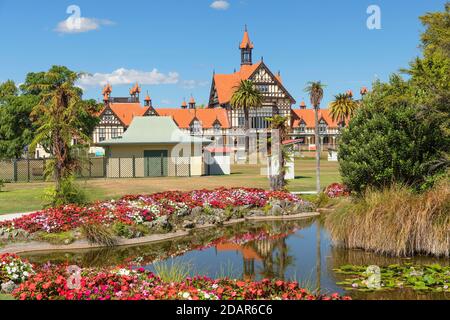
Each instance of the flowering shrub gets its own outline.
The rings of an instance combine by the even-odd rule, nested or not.
[[[334,183],[330,185],[325,189],[325,194],[330,198],[346,197],[350,196],[350,191],[345,185],[338,183]]]
[[[31,275],[34,273],[32,265],[26,261],[22,261],[17,255],[11,254],[4,254],[0,256],[0,284],[9,282],[11,281],[16,284],[20,283],[26,280]]]
[[[348,297],[342,297],[337,294],[327,295],[313,295],[298,286],[298,282],[287,282],[279,280],[270,280],[266,279],[258,282],[223,279],[214,280],[206,277],[187,278],[183,281],[178,283],[166,283],[152,273],[141,268],[137,270],[125,269],[83,269],[79,281],[70,281],[65,266],[44,266],[40,272],[30,277],[28,281],[21,284],[13,293],[14,297],[23,300],[63,299],[68,300],[243,300],[254,300],[258,299],[275,300],[348,300]]]
[[[96,224],[109,225],[118,222],[128,225],[137,225],[153,221],[159,217],[172,215],[181,216],[188,214],[194,207],[205,207],[223,209],[230,207],[237,207],[246,206],[258,208],[262,208],[273,201],[285,200],[291,203],[304,203],[301,199],[287,192],[274,192],[257,189],[247,189],[243,188],[233,189],[204,190],[187,192],[165,192],[147,195],[126,196],[119,200],[98,202],[86,207],[79,207],[75,205],[69,205],[48,209],[18,218],[12,221],[0,222],[0,228],[21,229],[31,233],[42,231],[49,233],[57,233],[75,229],[85,224]]]

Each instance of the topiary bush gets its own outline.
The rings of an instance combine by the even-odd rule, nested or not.
[[[448,149],[449,142],[440,125],[440,119],[436,117],[429,117],[414,101],[405,82],[398,77],[393,77],[388,84],[375,83],[373,92],[365,98],[360,108],[350,122],[349,127],[344,130],[341,139],[339,153],[340,170],[344,184],[357,193],[361,193],[368,187],[380,189],[393,183],[405,184],[419,190],[431,186],[433,180],[446,169],[441,167],[440,171],[433,170],[433,163],[439,160]]]

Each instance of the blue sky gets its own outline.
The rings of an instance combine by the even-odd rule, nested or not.
[[[309,80],[320,80],[327,84],[324,106],[332,99],[333,95],[351,89],[357,93],[361,86],[369,86],[375,78],[387,79],[390,73],[407,66],[409,61],[421,52],[418,48],[420,33],[423,29],[417,17],[427,12],[442,10],[446,0],[309,0],[226,0],[213,4],[214,0],[145,0],[122,1],[48,0],[42,1],[0,0],[0,82],[10,78],[19,83],[23,81],[27,72],[47,70],[53,64],[65,65],[74,70],[94,74],[81,85],[85,88],[85,97],[101,99],[101,81],[112,80],[114,96],[126,96],[131,84],[126,82],[131,79],[142,79],[144,93],[148,90],[156,107],[178,107],[184,97],[189,98],[192,93],[199,103],[207,103],[213,69],[218,73],[230,73],[241,64],[238,44],[242,37],[244,25],[248,25],[251,38],[255,45],[254,60],[259,60],[262,55],[265,62],[274,72],[281,71],[285,85],[298,102],[308,97],[303,90]],[[71,16],[66,11],[69,5],[77,5],[81,10],[82,32],[66,32],[62,23]],[[368,5],[377,4],[381,10],[382,30],[369,30],[366,26]]]

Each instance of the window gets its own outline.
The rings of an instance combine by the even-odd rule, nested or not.
[[[190,128],[191,132],[191,134],[196,134],[194,135],[200,134],[202,133],[202,129],[200,121],[196,120],[191,124]]]
[[[99,128],[99,142],[105,141],[106,139],[106,132],[105,128]]]
[[[263,93],[268,93],[269,91],[269,85],[258,85],[258,87],[257,87],[260,92]]]
[[[103,118],[103,122],[111,123],[115,121],[115,118],[112,112],[108,110],[104,113]]]
[[[322,133],[326,133],[327,131],[327,125],[325,121],[321,120],[319,124],[319,132]]]
[[[112,128],[111,131],[111,138],[118,138],[119,134],[118,128]]]
[[[306,131],[306,125],[303,121],[300,125],[299,130],[301,133],[305,133]]]
[[[238,125],[239,127],[243,127],[245,124],[245,118],[243,117],[239,117],[238,120]]]
[[[215,122],[213,126],[214,131],[216,134],[221,132],[221,126],[219,122]]]
[[[251,120],[251,128],[256,129],[265,129],[269,128],[270,125],[268,121],[267,122],[267,118],[269,118],[269,116],[265,117],[266,116],[259,116],[257,117],[252,117]]]

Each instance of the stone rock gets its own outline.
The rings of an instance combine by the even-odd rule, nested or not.
[[[280,205],[276,204],[274,204],[270,210],[269,213],[270,216],[278,216],[283,215],[285,211],[283,209]]]
[[[188,216],[191,212],[192,211],[188,208],[184,208],[186,209],[180,210],[181,211],[177,212],[177,216],[179,217],[183,217]]]
[[[187,220],[185,220],[182,225],[182,228],[187,229],[193,229],[195,226],[195,222]]]
[[[1,284],[1,292],[5,293],[6,294],[11,294],[17,287],[17,286],[14,282],[10,281],[6,282]]]
[[[204,217],[200,217],[196,219],[195,218],[194,223],[197,225],[205,225],[206,223],[206,219]]]
[[[213,209],[213,215],[219,217],[224,217],[225,215],[225,210],[221,209]]]
[[[265,216],[265,212],[262,210],[258,209],[254,209],[250,211],[249,210],[248,216],[254,216],[256,217]]]
[[[196,207],[192,209],[191,212],[191,216],[197,216],[202,214],[203,212],[203,208],[201,207]]]

